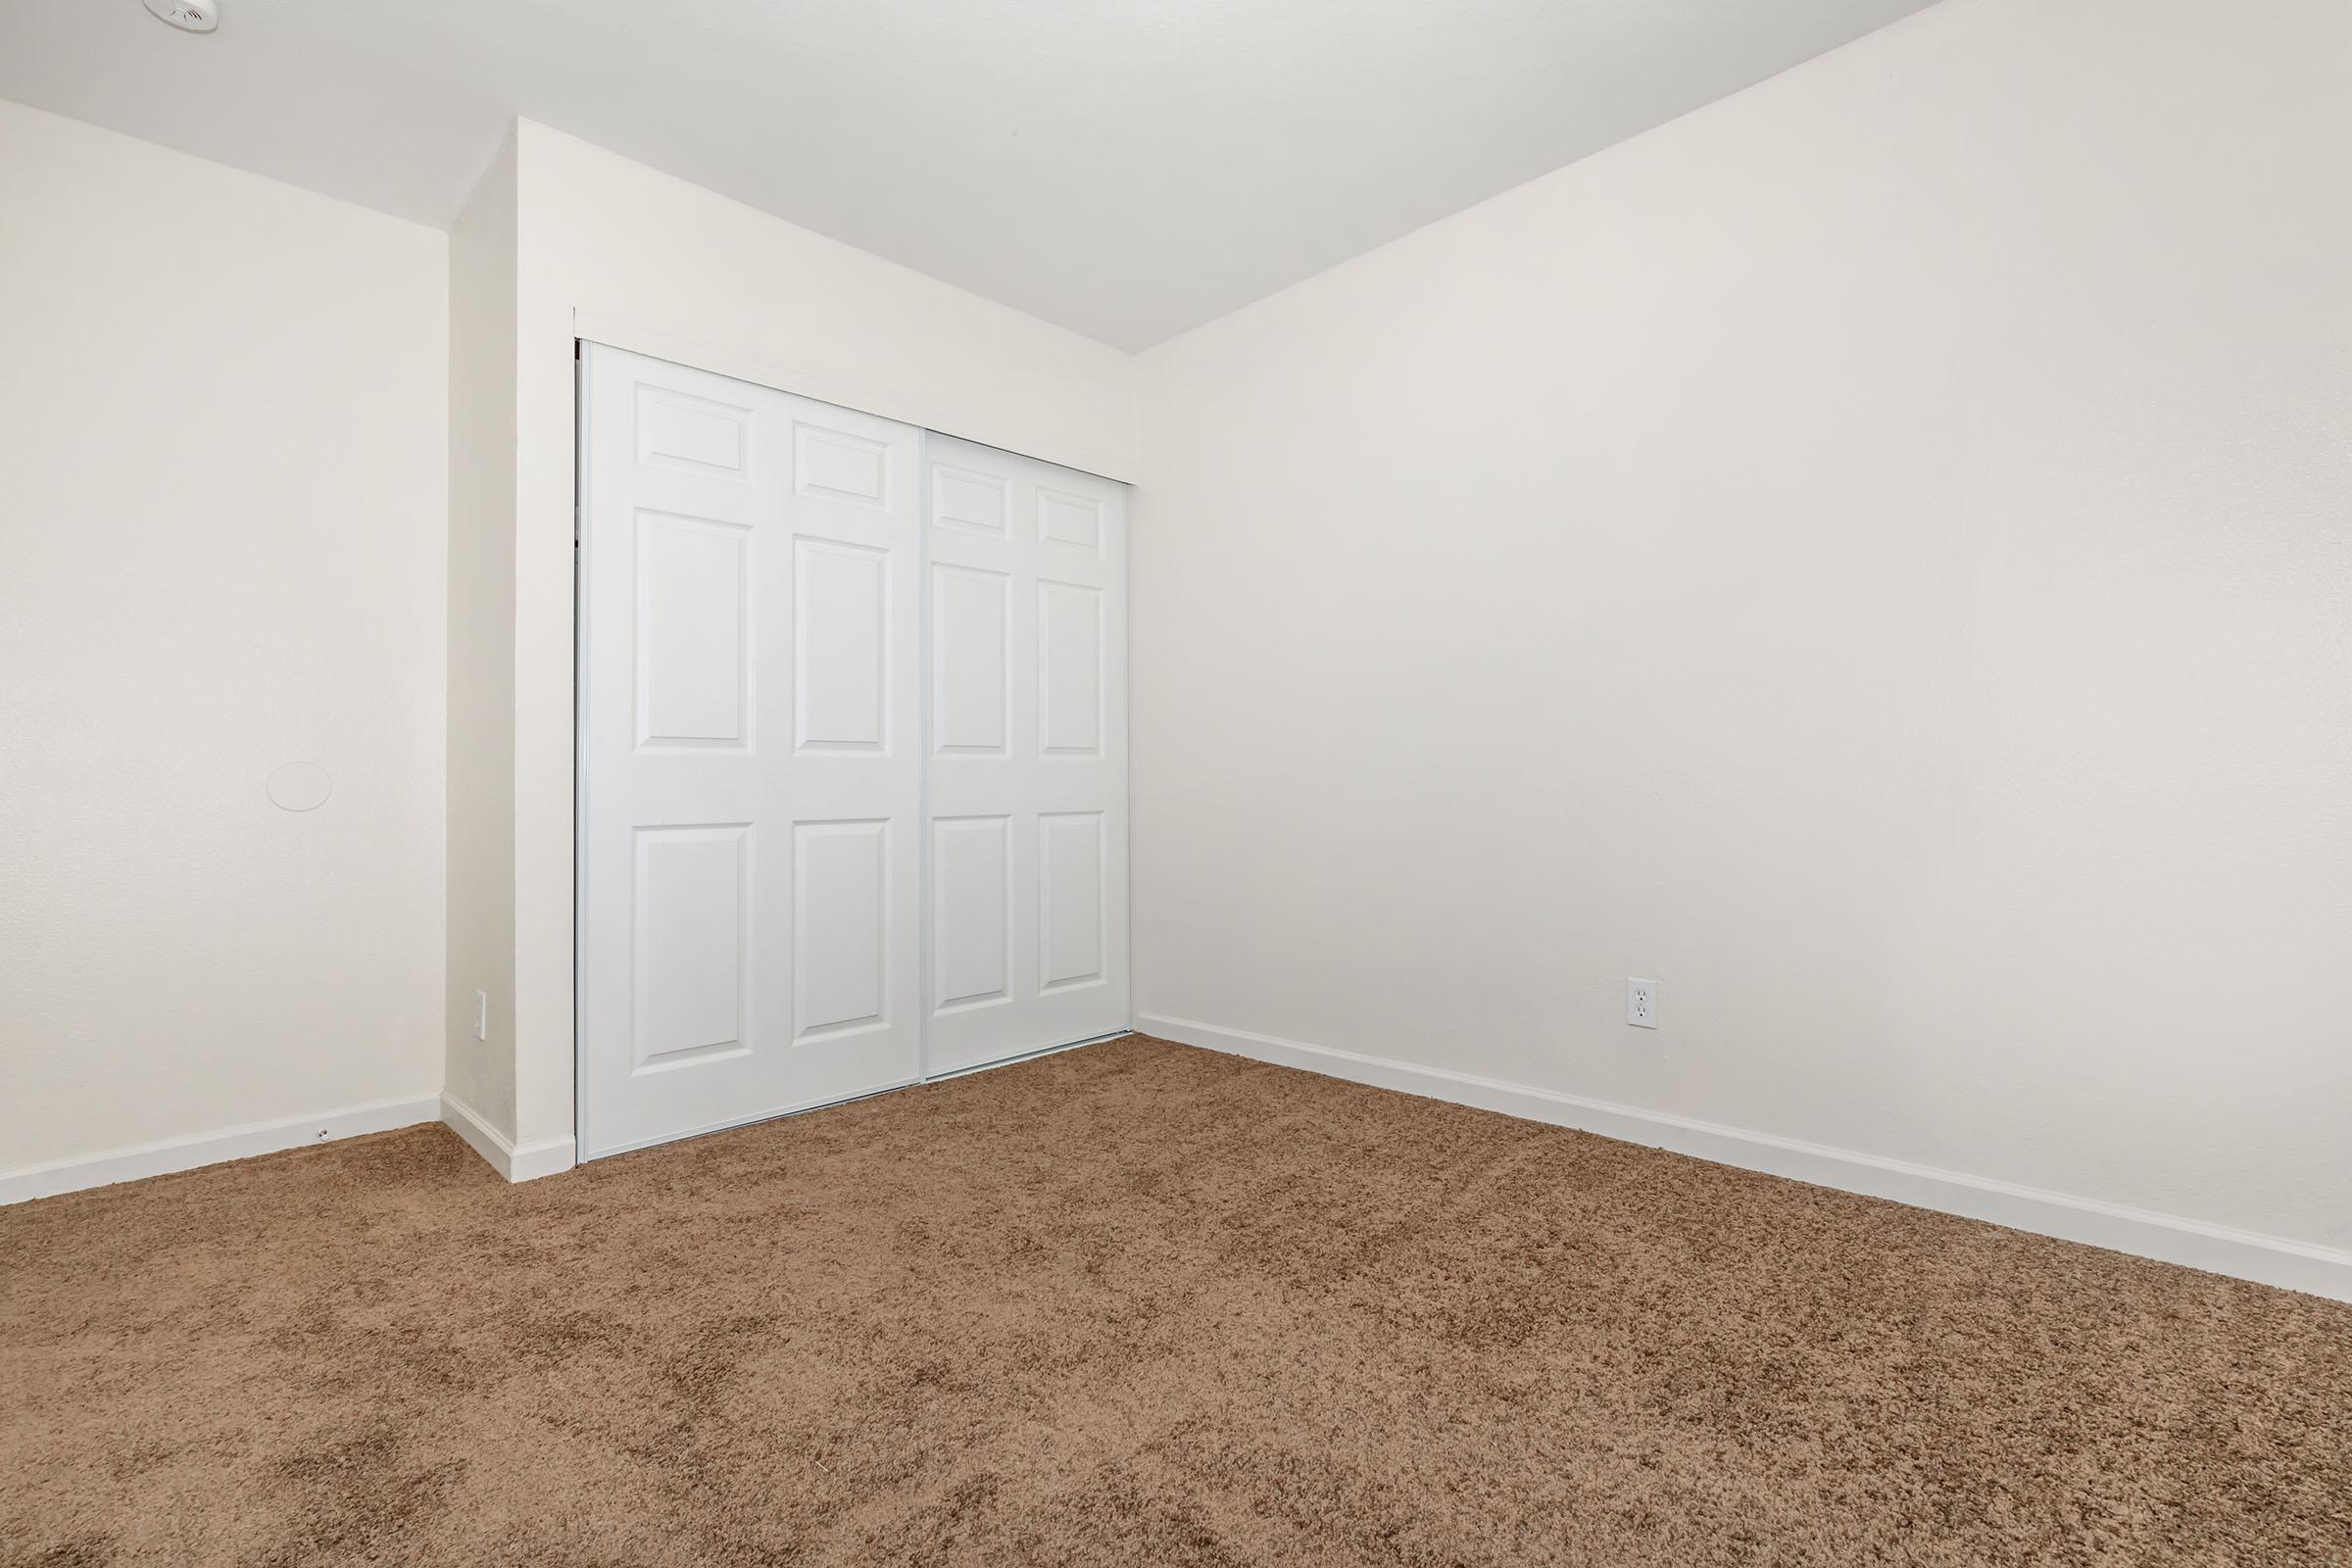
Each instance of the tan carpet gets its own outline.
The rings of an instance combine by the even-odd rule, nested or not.
[[[509,1189],[443,1129],[421,1128],[0,1210],[0,1560],[12,1563],[1022,1564],[2304,1564],[2352,1562],[2352,1308],[1481,1113],[1139,1040],[646,1152]]]

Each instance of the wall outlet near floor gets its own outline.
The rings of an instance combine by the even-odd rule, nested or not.
[[[1627,1021],[1630,1026],[1657,1029],[1657,984],[1656,980],[1629,977],[1627,981]]]
[[[474,995],[473,1035],[477,1041],[487,1041],[487,1003],[486,992],[477,990]]]

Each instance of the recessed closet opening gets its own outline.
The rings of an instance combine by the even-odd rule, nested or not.
[[[636,353],[584,341],[579,375],[577,950],[579,1156],[587,1159],[903,1086],[1116,1033],[1129,1025],[1126,704],[1126,486],[1094,475]]]

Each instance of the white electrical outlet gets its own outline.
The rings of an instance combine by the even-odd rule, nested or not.
[[[474,1004],[473,1036],[478,1041],[487,1041],[487,1000],[485,992],[477,990],[474,995]]]
[[[1657,1016],[1657,995],[1658,983],[1654,980],[1629,977],[1627,983],[1627,1023],[1632,1026],[1654,1029],[1658,1027]]]

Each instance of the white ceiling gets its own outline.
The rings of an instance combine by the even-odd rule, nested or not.
[[[0,94],[437,226],[446,226],[515,113],[1122,348],[1141,348],[1921,9],[1929,0],[224,0],[218,33],[187,36],[147,16],[138,0],[0,0]]]

